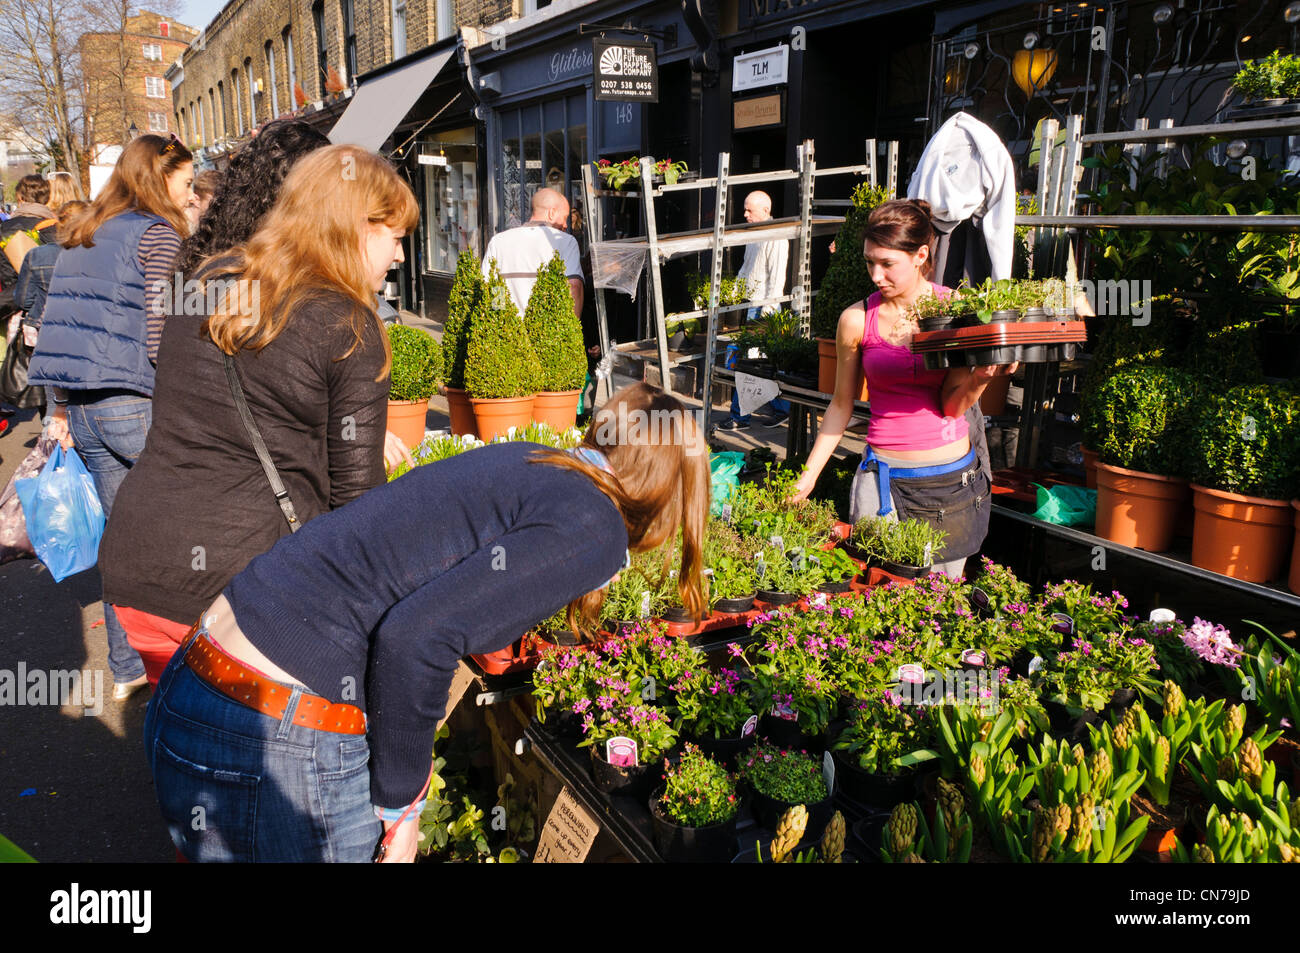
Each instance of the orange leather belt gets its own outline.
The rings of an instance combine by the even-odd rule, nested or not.
[[[249,668],[216,647],[206,636],[200,635],[192,643],[184,658],[185,663],[200,678],[233,700],[276,720],[282,721],[294,688],[273,680]],[[324,698],[304,692],[300,697],[292,724],[323,731],[364,736],[366,730],[364,713],[357,706],[333,703]]]

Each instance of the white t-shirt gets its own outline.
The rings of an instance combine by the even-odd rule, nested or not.
[[[566,277],[582,280],[579,246],[574,237],[556,228],[538,223],[526,223],[495,235],[488,244],[482,264],[484,278],[488,277],[490,270],[489,262],[494,259],[521,316],[525,310],[539,269],[548,262],[557,250],[565,262]]]

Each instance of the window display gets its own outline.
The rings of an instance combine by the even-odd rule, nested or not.
[[[437,138],[420,143],[419,161],[424,173],[424,213],[425,253],[424,270],[428,272],[453,273],[460,252],[468,249],[480,254],[477,153],[474,130],[467,128],[439,133]]]

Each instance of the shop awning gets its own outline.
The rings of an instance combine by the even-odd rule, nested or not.
[[[453,46],[449,49],[440,50],[369,79],[362,81],[347,108],[328,135],[333,144],[357,144],[373,151],[378,149],[402,120],[456,52]]]

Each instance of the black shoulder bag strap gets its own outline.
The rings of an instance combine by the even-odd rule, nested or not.
[[[289,494],[282,482],[254,420],[245,399],[232,356],[223,352],[223,358],[226,375],[235,404],[281,510],[292,532],[297,532],[301,527]]]

